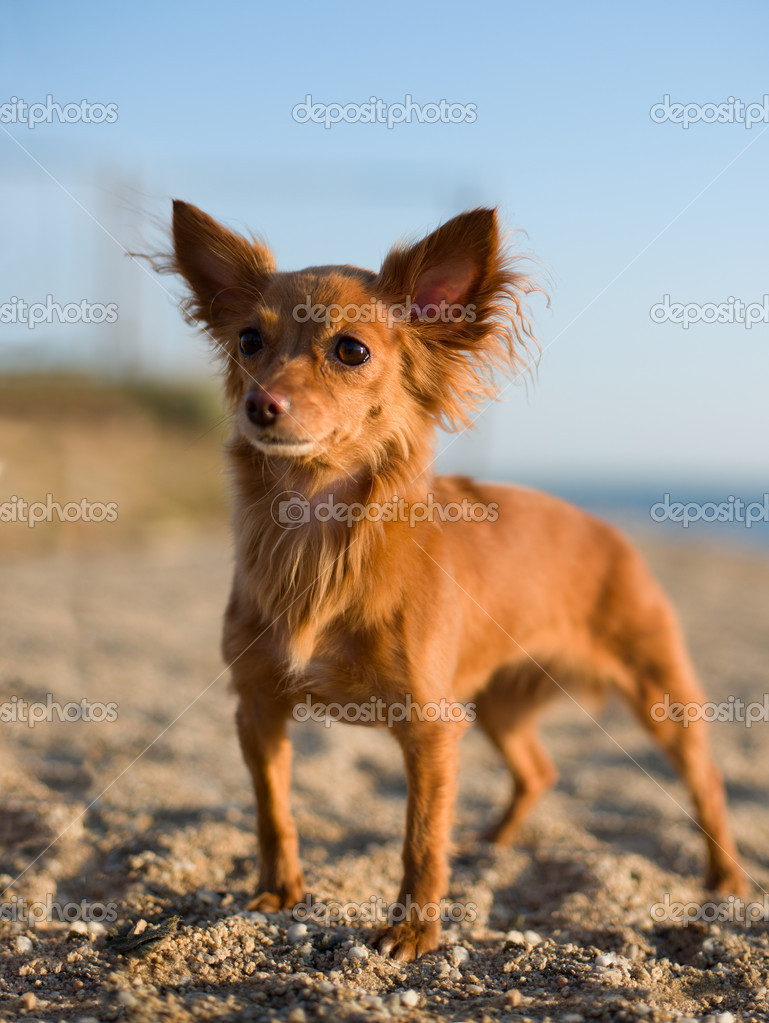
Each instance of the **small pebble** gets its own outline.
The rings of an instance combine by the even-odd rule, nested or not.
[[[26,953],[32,951],[33,947],[33,942],[29,937],[23,936],[17,936],[14,941],[15,951],[22,953]]]
[[[366,961],[369,957],[369,950],[363,946],[358,945],[354,945],[347,951],[347,958],[354,961]]]
[[[307,1016],[303,1008],[294,1008],[287,1017],[288,1023],[306,1023]]]
[[[522,945],[526,943],[526,940],[523,933],[517,930],[512,930],[506,933],[506,940],[513,943]]]
[[[302,923],[296,923],[288,927],[286,934],[286,937],[289,943],[296,944],[303,941],[308,935],[308,929],[306,924]]]
[[[735,1018],[733,1014],[729,1011],[725,1011],[716,1015],[716,1023],[735,1023]]]
[[[526,943],[533,946],[540,944],[543,940],[541,936],[536,932],[531,930],[524,931],[523,937]]]
[[[241,915],[246,919],[258,926],[265,926],[268,922],[266,916],[260,912],[256,911],[246,911]]]
[[[69,934],[76,934],[87,935],[89,932],[88,924],[82,920],[76,920],[71,923],[69,927]]]
[[[470,955],[467,949],[461,946],[454,946],[449,949],[448,956],[449,960],[455,968],[469,961]]]
[[[366,995],[361,1000],[363,1005],[370,1009],[379,1010],[384,1010],[384,1001],[380,996],[372,995]]]
[[[410,989],[400,993],[400,1000],[401,1004],[409,1008],[415,1007],[419,1004],[420,998],[419,994],[414,989]]]
[[[583,1023],[583,1016],[578,1013],[566,1013],[561,1019],[561,1023]]]

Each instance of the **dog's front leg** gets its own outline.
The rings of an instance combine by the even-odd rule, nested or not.
[[[441,900],[448,884],[448,844],[453,812],[458,760],[458,744],[462,729],[456,722],[411,721],[397,726],[396,736],[404,752],[408,786],[406,834],[403,852],[404,875],[397,903],[390,908],[390,925],[372,935],[371,943],[380,953],[401,961],[408,961],[437,947],[440,933]]]
[[[257,804],[257,827],[260,857],[260,878],[256,896],[249,904],[248,909],[273,912],[296,905],[304,895],[304,883],[299,863],[297,833],[290,811],[291,744],[286,731],[286,709],[267,700],[263,701],[242,695],[237,713],[237,724],[243,755],[251,773]]]

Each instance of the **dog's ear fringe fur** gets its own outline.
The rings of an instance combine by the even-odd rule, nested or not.
[[[218,321],[213,322],[211,305],[206,309],[186,278],[174,253],[166,250],[148,253],[132,252],[127,253],[130,257],[143,260],[159,275],[170,275],[185,282],[185,293],[180,297],[172,296],[176,302],[184,320],[188,325],[205,335],[210,345],[211,357],[221,362],[226,367],[232,358],[226,344],[217,337]]]
[[[473,423],[472,414],[483,401],[494,399],[499,391],[496,372],[526,377],[535,371],[540,348],[532,327],[526,299],[538,292],[550,303],[545,285],[546,275],[541,265],[528,254],[513,248],[512,240],[526,234],[519,230],[502,235],[498,229],[495,209],[479,208],[457,217],[437,230],[443,233],[442,248],[478,255],[481,265],[470,294],[475,316],[473,321],[464,320],[448,327],[414,320],[403,331],[406,348],[406,384],[442,428],[449,430],[466,429]],[[413,245],[402,243],[388,253],[379,278],[385,290],[412,295],[420,274],[430,268],[429,243],[433,235]],[[475,218],[486,235],[473,240],[472,231],[468,250],[468,222]]]
[[[211,332],[227,326],[232,313],[245,303],[261,301],[261,287],[268,276],[276,272],[275,260],[266,242],[254,235],[249,239],[228,229],[200,210],[178,200],[174,200],[174,217],[169,249],[149,254],[129,254],[147,261],[155,272],[180,278],[186,283],[186,293],[179,303],[185,320],[190,325],[202,330],[212,338],[220,354],[224,354],[218,341]],[[221,272],[217,281],[217,269]]]

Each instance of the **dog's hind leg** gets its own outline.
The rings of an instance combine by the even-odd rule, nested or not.
[[[738,894],[744,891],[746,880],[728,824],[724,785],[710,749],[706,724],[701,709],[705,699],[689,657],[674,611],[667,598],[635,560],[628,576],[618,573],[616,594],[624,598],[614,601],[610,628],[604,640],[618,663],[616,682],[642,725],[668,756],[689,791],[699,826],[705,838],[708,861],[705,884],[714,890]]]
[[[535,716],[531,715],[521,718],[506,701],[494,698],[491,694],[482,694],[476,701],[477,721],[503,756],[513,779],[513,791],[509,805],[497,822],[482,834],[482,839],[502,845],[511,843],[538,799],[557,782],[557,772],[537,734]]]
[[[712,757],[705,722],[700,715],[704,697],[683,649],[669,651],[669,656],[659,656],[656,663],[635,667],[635,685],[623,689],[638,719],[667,755],[689,791],[699,826],[705,838],[708,861],[706,876],[706,886],[720,892],[739,894],[745,890],[745,878],[728,824],[725,791],[721,774]],[[675,718],[680,703],[684,717]]]

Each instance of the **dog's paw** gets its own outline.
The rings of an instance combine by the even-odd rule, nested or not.
[[[436,948],[438,944],[441,929],[437,922],[413,922],[406,921],[393,926],[379,929],[369,938],[369,944],[382,955],[400,962],[408,962]]]
[[[707,874],[705,885],[709,890],[725,895],[743,896],[747,893],[748,887],[746,875],[738,864],[727,863],[716,867],[711,867]]]
[[[282,909],[292,909],[306,898],[302,879],[292,884],[281,886],[275,890],[268,890],[258,891],[254,898],[247,904],[247,910],[265,913],[275,913]]]

